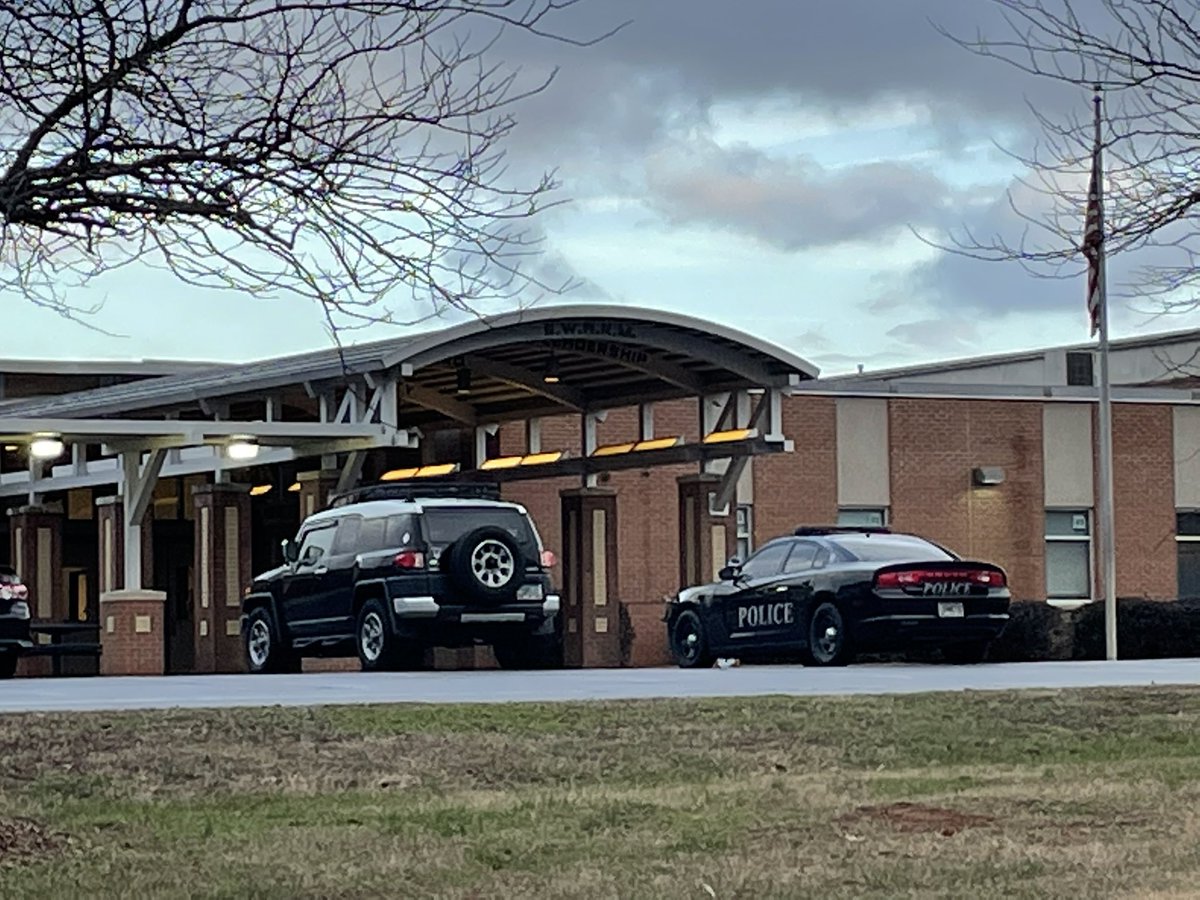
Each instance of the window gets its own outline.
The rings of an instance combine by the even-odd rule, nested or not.
[[[1090,519],[1089,511],[1048,510],[1045,517],[1046,563],[1046,591],[1048,600],[1090,600],[1092,595],[1092,581]]]
[[[791,548],[791,542],[787,541],[768,544],[746,562],[742,568],[742,576],[752,579],[767,577],[779,574],[782,568],[786,556]]]
[[[537,560],[540,551],[535,537],[526,518],[514,508],[474,507],[455,506],[451,507],[427,507],[424,518],[429,544],[443,548],[474,529],[486,526],[500,527],[507,531],[517,543],[527,560]]]
[[[747,560],[753,551],[753,511],[751,505],[739,505],[736,509],[736,548],[735,555],[738,560]]]
[[[390,549],[406,548],[411,546],[416,532],[416,525],[413,515],[395,515],[388,517],[386,527],[385,548]]]
[[[336,528],[327,526],[308,531],[303,535],[299,555],[299,559],[303,565],[314,566],[328,553],[333,541]]]
[[[814,567],[819,546],[811,542],[803,541],[796,543],[787,559],[784,569],[785,574],[806,571]]]
[[[383,518],[370,518],[363,521],[358,536],[358,552],[367,553],[389,548],[385,541],[387,520]]]
[[[1090,351],[1075,351],[1066,353],[1067,386],[1094,386],[1093,355]]]
[[[1191,599],[1200,597],[1200,511],[1182,511],[1177,513],[1177,526],[1176,530],[1178,579],[1178,596],[1182,599]]]
[[[359,552],[359,536],[362,525],[362,518],[358,516],[348,516],[340,520],[336,529],[336,533],[330,553],[338,556],[352,554]]]
[[[886,509],[880,508],[844,508],[838,510],[837,524],[841,526],[858,527],[882,527],[886,525]]]

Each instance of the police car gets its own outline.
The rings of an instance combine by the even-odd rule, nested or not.
[[[721,571],[715,583],[687,588],[669,600],[664,616],[671,649],[680,667],[708,667],[718,658],[796,655],[807,665],[834,666],[850,663],[857,653],[906,650],[920,646],[938,648],[949,662],[978,662],[1007,623],[1010,594],[1005,571],[993,564],[962,559],[950,550],[915,535],[891,532],[888,528],[802,527],[790,535],[769,541],[743,563],[733,562]]]

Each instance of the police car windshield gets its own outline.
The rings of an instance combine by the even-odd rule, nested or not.
[[[887,562],[914,561],[947,561],[957,558],[933,544],[917,537],[898,535],[838,535],[830,539],[838,546],[858,561]]]
[[[505,529],[514,539],[527,559],[537,560],[538,550],[534,536],[527,520],[515,509],[483,507],[456,507],[452,508],[426,508],[424,516],[429,543],[435,546],[445,546],[467,533],[481,527],[494,526]]]

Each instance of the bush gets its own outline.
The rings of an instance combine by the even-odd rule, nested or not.
[[[1182,601],[1162,601],[1134,598],[1117,598],[1117,631],[1118,659],[1151,659],[1200,656],[1200,602],[1194,600]],[[1075,659],[1097,660],[1105,658],[1105,615],[1103,602],[1094,602],[1078,609],[1074,616],[1073,655]]]
[[[1068,660],[1072,658],[1075,630],[1070,612],[1050,605],[1043,601],[1013,601],[1009,610],[1010,619],[1001,635],[991,644],[987,658],[992,661],[1013,662],[1023,661]]]

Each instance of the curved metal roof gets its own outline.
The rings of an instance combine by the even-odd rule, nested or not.
[[[404,396],[431,416],[445,418],[447,404],[469,406],[479,418],[501,419],[553,412],[754,387],[786,386],[817,377],[818,371],[811,363],[762,339],[702,319],[659,310],[613,305],[565,305],[541,307],[486,317],[426,333],[237,365],[215,365],[201,370],[64,395],[0,403],[0,416],[123,416],[178,412],[201,403],[261,399],[269,393],[343,381],[351,377],[397,370],[406,386]],[[456,380],[462,367],[473,373],[470,397],[456,397]],[[548,365],[561,371],[560,381],[550,386],[542,378]]]

